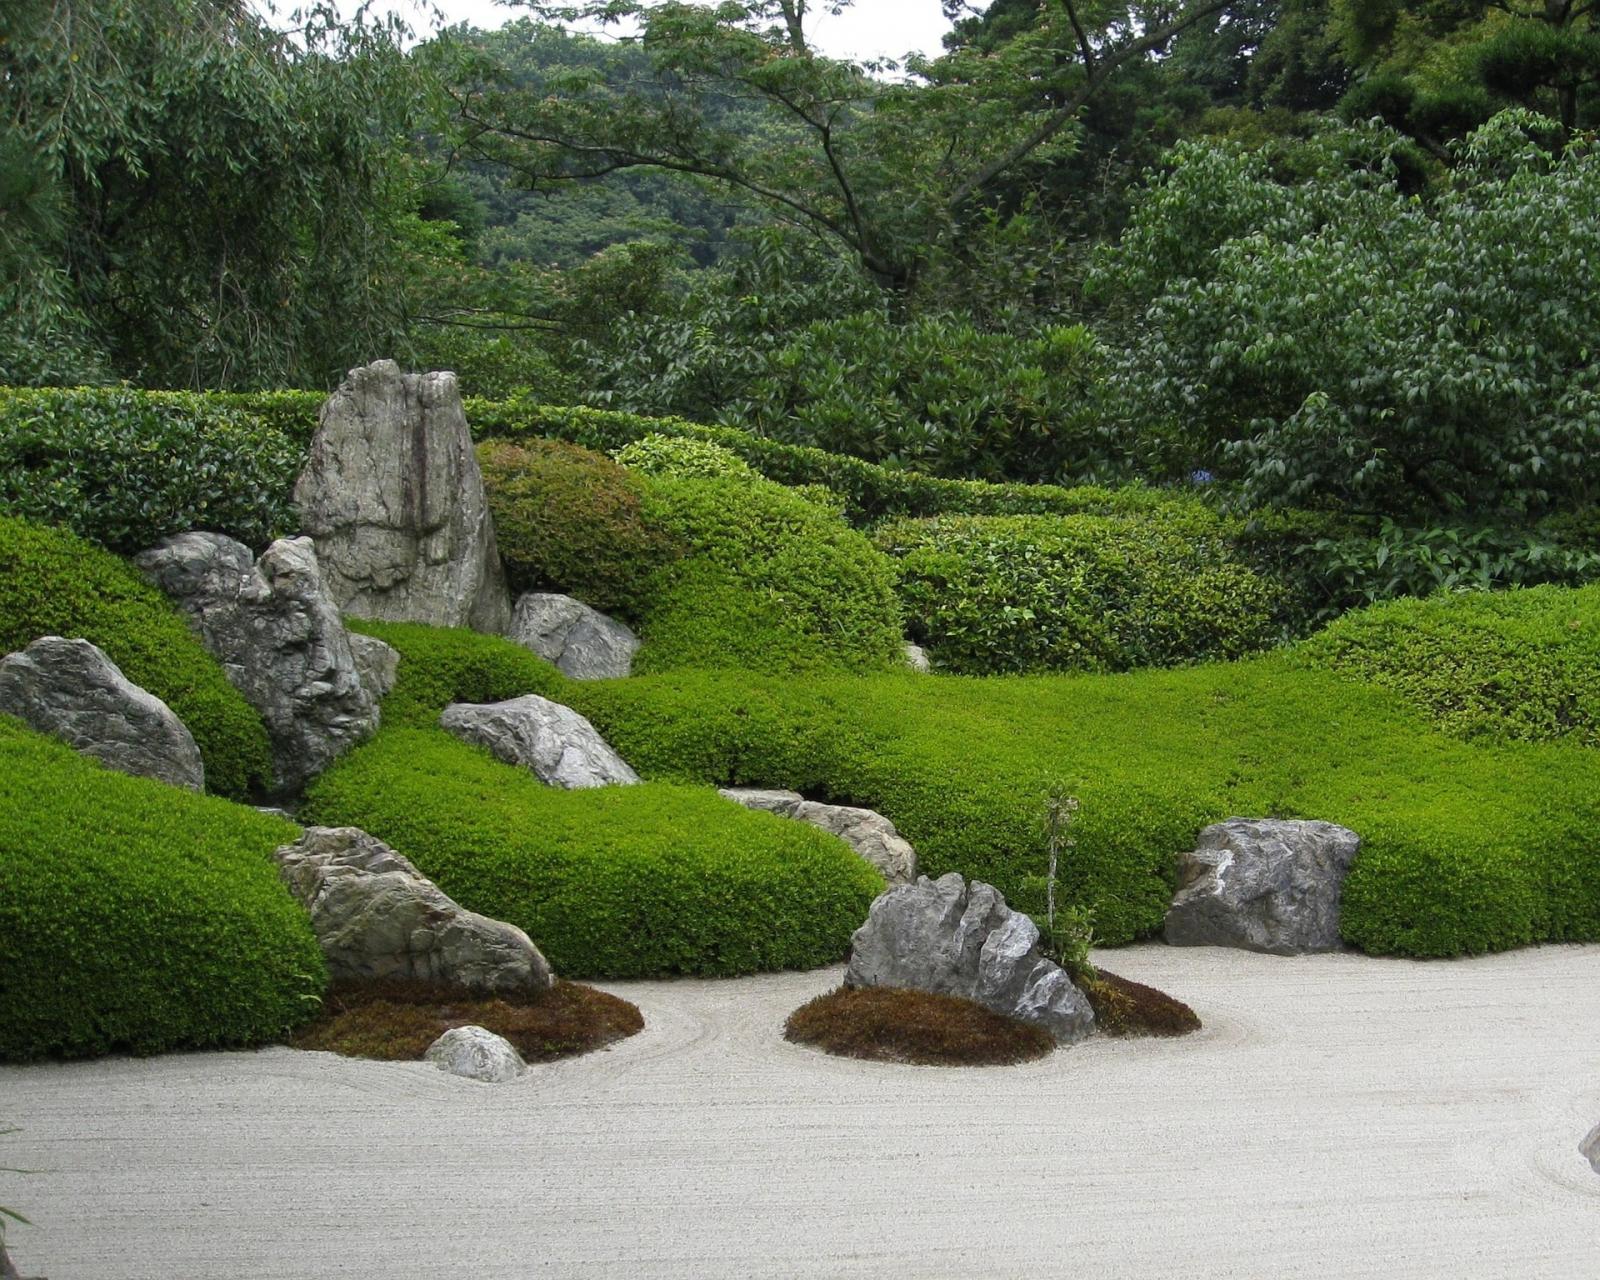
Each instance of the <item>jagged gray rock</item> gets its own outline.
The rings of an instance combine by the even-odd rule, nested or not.
[[[282,879],[311,916],[312,927],[334,978],[402,979],[445,982],[485,994],[533,994],[551,987],[555,978],[543,955],[519,927],[462,909],[395,850],[359,828],[309,827],[297,842],[275,851]]]
[[[397,681],[400,653],[385,641],[349,630],[348,637],[358,676],[363,686],[375,701],[380,701],[392,691]]]
[[[914,882],[917,877],[917,858],[913,846],[901,836],[890,820],[870,809],[825,804],[806,800],[799,793],[791,791],[744,788],[720,789],[719,794],[747,808],[769,812],[813,825],[843,840],[859,855],[878,869],[891,887]]]
[[[1173,945],[1219,945],[1284,955],[1340,949],[1340,903],[1343,881],[1360,847],[1360,837],[1351,830],[1325,822],[1237,818],[1205,828],[1193,852],[1181,855],[1180,888],[1165,918],[1165,939]]]
[[[335,604],[353,616],[475,629],[501,635],[510,620],[509,599],[484,489],[454,373],[405,374],[390,360],[353,370],[323,406],[306,465],[296,483],[295,498],[305,532],[313,538]]]
[[[504,1038],[480,1026],[470,1025],[451,1029],[439,1037],[425,1052],[425,1060],[454,1075],[486,1083],[500,1083],[513,1081],[525,1073],[526,1065],[518,1051]]]
[[[619,678],[631,675],[632,661],[641,643],[638,637],[625,625],[568,596],[548,593],[526,593],[518,599],[508,634],[512,640],[556,665],[568,677],[579,680]]]
[[[570,789],[639,783],[638,775],[608,745],[585,717],[563,705],[533,694],[494,704],[451,704],[440,716],[439,725],[459,738],[484,747],[503,762],[528,769],[546,783]]]
[[[1580,1151],[1589,1161],[1595,1172],[1600,1173],[1600,1125],[1596,1125],[1580,1146]]]
[[[13,716],[37,731],[55,737],[120,772],[154,779],[194,791],[204,790],[204,765],[193,735],[166,703],[130,681],[102,650],[85,639],[45,636],[0,661],[0,714]]]
[[[1040,953],[1038,929],[1026,915],[1011,910],[998,890],[980,881],[967,882],[955,872],[934,881],[922,876],[916,883],[889,890],[872,904],[867,922],[854,934],[846,985],[908,988],[968,998],[995,1012],[1035,1024],[1049,1031],[1059,1043],[1073,1043],[1093,1033],[1094,1017],[1091,1006],[1063,969]]]
[[[222,666],[229,680],[262,716],[272,744],[276,791],[296,793],[346,749],[370,736],[378,725],[378,707],[359,677],[347,632],[325,588],[313,546],[309,538],[278,539],[255,561],[246,546],[218,533],[187,533],[170,538],[135,557],[135,562],[186,614],[204,644]]]

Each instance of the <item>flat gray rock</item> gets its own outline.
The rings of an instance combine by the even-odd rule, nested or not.
[[[1360,847],[1360,836],[1345,828],[1324,822],[1237,818],[1205,828],[1194,851],[1181,856],[1180,889],[1166,915],[1164,937],[1173,945],[1220,945],[1282,955],[1340,950],[1340,903],[1344,879]]]
[[[472,1025],[454,1028],[441,1035],[425,1052],[425,1060],[454,1075],[486,1083],[500,1083],[515,1080],[526,1072],[526,1064],[514,1047],[502,1037],[479,1026]]]
[[[532,994],[550,988],[555,978],[544,957],[521,928],[462,909],[393,848],[358,828],[309,827],[297,843],[281,847],[275,853],[283,880],[307,912],[334,979],[394,979],[444,982],[485,994]]]
[[[308,538],[281,539],[271,544],[257,561],[246,546],[218,533],[187,533],[170,538],[135,557],[134,563],[184,612],[208,651],[220,662],[228,679],[263,718],[272,746],[276,792],[293,795],[347,749],[371,736],[379,723],[378,703],[362,684],[346,628],[325,588],[314,546]]]
[[[510,620],[510,604],[487,501],[454,373],[405,374],[390,360],[352,370],[325,404],[294,494],[304,531],[314,539],[331,595],[340,609],[355,616],[503,633]]]
[[[375,701],[380,701],[392,692],[398,677],[400,655],[398,651],[382,640],[354,631],[348,631],[348,638],[357,672],[363,686]]]
[[[1596,1172],[1600,1174],[1600,1125],[1597,1125],[1588,1135],[1580,1146],[1580,1151],[1588,1160]]]
[[[518,599],[508,634],[509,638],[556,665],[567,677],[580,680],[620,678],[630,675],[633,659],[642,642],[630,628],[569,596],[549,593],[527,593]]]
[[[969,884],[955,872],[934,881],[922,876],[916,883],[889,890],[872,904],[867,922],[854,934],[846,985],[906,988],[968,998],[995,1012],[1043,1027],[1064,1045],[1091,1035],[1095,1021],[1091,1006],[1063,969],[1040,953],[1038,929],[1026,915],[1011,910],[998,890],[980,881]]]
[[[440,715],[440,726],[463,740],[486,748],[500,761],[527,769],[550,785],[571,789],[639,783],[639,777],[608,745],[585,717],[561,704],[532,694],[496,704],[452,704]]]
[[[879,870],[891,887],[912,883],[917,877],[917,858],[913,846],[900,835],[892,822],[874,811],[858,807],[831,805],[806,800],[798,792],[749,788],[729,788],[718,791],[722,796],[746,807],[809,823],[843,840],[860,856]]]
[[[23,650],[0,659],[0,714],[13,716],[40,733],[51,735],[119,772],[155,779],[196,792],[204,790],[204,764],[192,734],[166,703],[130,681],[102,650],[87,640],[47,636],[34,641]]]

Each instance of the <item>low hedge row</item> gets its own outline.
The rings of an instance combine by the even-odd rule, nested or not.
[[[1309,662],[1393,691],[1448,731],[1467,738],[1534,740],[1570,739],[1589,747],[1600,746],[1600,584],[1576,589],[1547,586],[1501,592],[1465,592],[1393,602],[1347,615],[1307,642],[1300,651]]]
[[[64,531],[0,516],[0,654],[12,652],[47,634],[88,639],[104,650],[130,680],[165,701],[193,733],[205,763],[207,788],[216,794],[242,799],[263,787],[271,778],[270,746],[263,723],[163,595],[120,558]]]
[[[292,824],[227,802],[107,770],[67,748],[0,718],[0,997],[0,1060],[252,1045],[277,1040],[315,1013],[327,973],[306,914],[284,891],[270,853],[297,836]]]

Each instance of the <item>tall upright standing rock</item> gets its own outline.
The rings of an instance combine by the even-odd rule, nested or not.
[[[313,538],[327,587],[341,611],[358,617],[462,627],[500,634],[510,625],[510,603],[481,475],[453,373],[405,374],[393,361],[382,360],[351,372],[322,408],[307,463],[296,484],[295,497],[304,532]]]

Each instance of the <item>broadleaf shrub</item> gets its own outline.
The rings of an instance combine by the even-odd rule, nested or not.
[[[647,475],[708,478],[742,478],[756,474],[749,464],[728,448],[708,441],[653,433],[645,436],[614,451],[613,455],[618,463]]]
[[[673,974],[730,975],[789,968],[809,968],[840,959],[883,882],[881,875],[840,841],[803,824],[744,810],[704,787],[652,784],[569,791],[549,786],[438,730],[391,728],[341,760],[311,787],[304,816],[319,823],[359,825],[396,847],[462,905],[522,927],[563,977],[637,977]]]
[[[102,648],[130,680],[165,701],[192,732],[204,761],[208,790],[242,800],[265,785],[272,775],[269,741],[259,716],[227,680],[223,672],[166,598],[121,559],[63,530],[43,528],[0,515],[0,654],[16,651],[44,634],[87,639]]]
[[[277,1040],[314,1014],[328,975],[306,913],[285,891],[272,860],[272,849],[297,838],[293,824],[223,801],[113,771],[0,717],[0,974],[0,1060],[23,1060],[50,1055],[77,1057],[120,1051],[139,1053],[252,1045]]]

